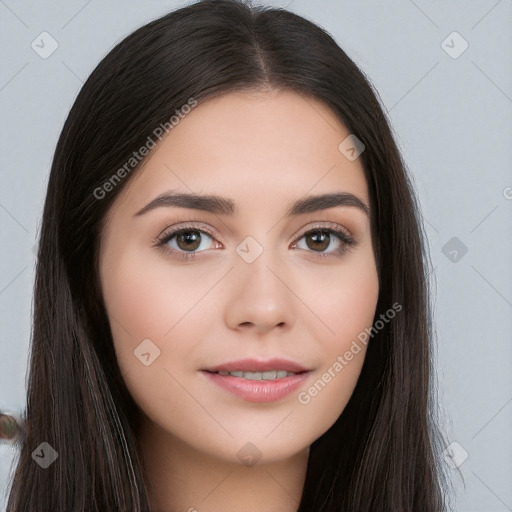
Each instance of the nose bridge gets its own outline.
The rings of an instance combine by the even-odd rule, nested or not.
[[[261,243],[252,237],[248,237],[237,247],[236,251],[239,257],[235,265],[235,271],[243,285],[244,288],[249,287],[249,293],[267,293],[271,299],[271,295],[284,293],[282,281],[277,278],[275,274],[284,273],[284,267],[279,257],[278,248],[269,244],[270,237]]]
[[[293,294],[286,284],[288,279],[286,275],[285,266],[281,260],[278,249],[274,244],[269,246],[271,237],[265,237],[264,241],[260,243],[255,237],[247,236],[236,248],[237,256],[234,270],[231,276],[232,286],[226,306],[227,321],[232,328],[249,323],[262,330],[269,329],[277,325],[289,324],[293,323],[294,311]]]

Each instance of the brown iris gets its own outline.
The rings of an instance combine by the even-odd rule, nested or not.
[[[326,249],[329,245],[330,241],[330,235],[328,231],[318,230],[312,232],[306,236],[306,239],[308,247],[313,250],[318,250],[322,251]],[[314,239],[313,243],[311,245],[308,241]]]

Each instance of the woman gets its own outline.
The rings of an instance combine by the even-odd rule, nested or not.
[[[424,243],[419,211],[404,165],[383,112],[367,79],[327,33],[305,19],[281,9],[250,7],[235,0],[208,0],[185,7],[141,27],[116,46],[98,65],[79,93],[59,138],[49,180],[38,253],[31,360],[24,434],[7,510],[126,511],[222,510],[431,512],[445,510],[444,478],[439,459],[441,438],[436,425],[431,379],[431,326]]]

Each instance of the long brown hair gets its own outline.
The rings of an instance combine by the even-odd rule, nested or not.
[[[106,214],[127,182],[143,165],[144,160],[99,198],[97,192],[172,114],[192,97],[199,103],[231,91],[274,87],[291,90],[323,101],[366,147],[361,156],[371,200],[371,229],[378,266],[380,291],[375,319],[397,302],[404,309],[371,338],[357,385],[350,400],[335,424],[312,445],[299,512],[439,512],[445,510],[445,480],[440,461],[442,436],[437,425],[432,360],[433,333],[428,284],[428,255],[420,211],[406,170],[385,115],[370,82],[328,33],[308,20],[282,9],[253,7],[236,0],[205,0],[170,13],[132,32],[103,58],[81,89],[60,134],[52,165],[43,214],[37,262],[27,401],[19,455],[8,502],[8,512],[150,511],[137,439],[142,414],[125,387],[116,359],[110,329],[98,283],[98,243]],[[45,470],[33,461],[32,452],[45,441],[59,454],[57,460]]]

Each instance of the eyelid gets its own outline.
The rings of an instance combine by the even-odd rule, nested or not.
[[[331,229],[337,231],[343,231],[347,237],[352,238],[353,236],[351,232],[345,227],[339,224],[329,221],[311,221],[315,225],[306,227],[297,238],[297,239],[302,237],[309,232],[312,231],[324,229]]]
[[[167,232],[171,233],[178,230],[187,229],[196,229],[200,231],[204,231],[213,237],[220,237],[215,232],[210,226],[199,221],[184,221],[182,222],[178,221],[174,224],[169,225],[160,232],[156,237],[155,241],[157,241],[166,235]]]
[[[220,238],[220,235],[208,225],[200,221],[191,220],[191,221],[176,222],[176,224],[172,224],[165,227],[156,237],[155,242],[164,237],[166,232],[170,230],[174,232],[179,229],[193,228],[194,229],[203,230],[211,236],[216,238]],[[314,224],[306,226],[302,231],[300,235],[295,239],[302,237],[311,230],[331,228],[335,230],[341,230],[349,237],[353,236],[350,230],[340,224],[329,221],[312,221],[308,224]],[[183,226],[179,225],[183,224]]]
[[[168,241],[173,238],[182,231],[195,230],[206,234],[222,245],[223,244],[216,239],[220,237],[207,225],[199,221],[183,221],[166,227],[156,238],[152,244],[158,248],[185,259],[199,258],[210,249],[194,252],[178,251],[165,247]],[[307,233],[323,230],[330,230],[340,241],[344,245],[344,249],[339,253],[341,254],[358,245],[349,229],[339,224],[329,221],[311,221],[292,242],[294,247]],[[325,252],[307,251],[321,257],[335,256],[337,250],[330,252]]]

